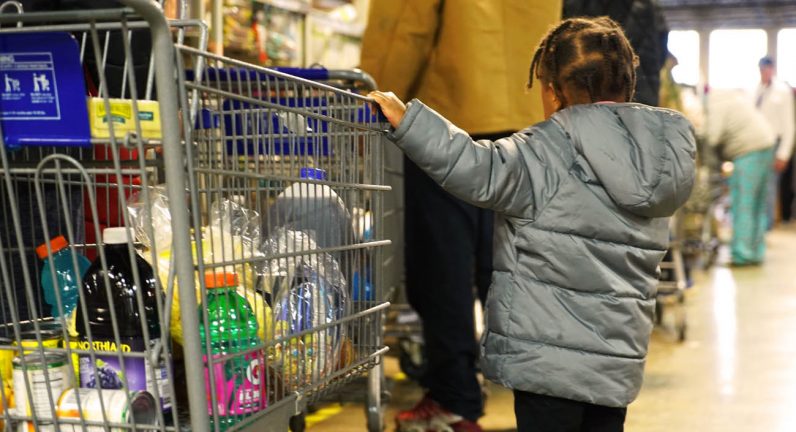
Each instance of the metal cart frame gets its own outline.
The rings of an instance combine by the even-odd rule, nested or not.
[[[151,202],[152,188],[160,170],[165,174],[171,230],[170,269],[158,285],[166,294],[166,301],[156,300],[161,327],[168,328],[173,291],[179,292],[179,309],[190,312],[206,301],[207,287],[197,273],[254,263],[252,257],[234,253],[209,260],[202,255],[202,229],[212,208],[208,197],[214,193],[225,199],[251,191],[250,181],[274,182],[264,187],[269,193],[294,182],[310,187],[335,187],[360,201],[374,216],[374,240],[357,240],[352,236],[343,244],[279,252],[256,259],[277,262],[303,259],[313,263],[331,253],[354,254],[361,259],[349,267],[358,270],[361,281],[371,269],[375,296],[339,309],[346,312],[332,320],[285,333],[271,325],[269,338],[247,353],[226,353],[221,360],[203,358],[211,349],[211,339],[201,340],[199,328],[209,323],[207,314],[181,313],[182,341],[191,431],[218,430],[221,413],[215,408],[209,416],[207,390],[219,385],[212,376],[206,383],[206,368],[258,351],[266,363],[287,364],[287,348],[302,342],[322,352],[327,349],[324,341],[349,333],[352,357],[343,363],[341,347],[325,354],[313,354],[313,367],[300,353],[298,384],[285,381],[293,372],[284,372],[279,385],[263,366],[271,398],[264,409],[244,416],[230,430],[286,430],[289,418],[302,410],[307,404],[369,370],[368,421],[369,430],[382,430],[380,359],[387,350],[382,341],[383,312],[389,305],[380,291],[380,248],[391,244],[382,238],[382,195],[391,189],[384,185],[381,147],[383,124],[369,109],[370,100],[335,88],[217,56],[182,44],[183,34],[179,32],[176,46],[172,29],[181,22],[166,20],[157,3],[147,0],[121,0],[131,9],[25,14],[18,17],[0,16],[0,24],[47,22],[47,26],[4,29],[0,32],[86,31],[98,61],[100,91],[110,114],[107,84],[102,71],[105,65],[97,35],[100,30],[117,29],[123,37],[126,58],[131,58],[129,30],[149,27],[152,43],[151,72],[144,94],[157,90],[161,124],[159,139],[146,139],[138,120],[134,132],[116,136],[109,118],[112,161],[87,169],[75,158],[53,154],[41,160],[34,170],[16,171],[15,160],[1,150],[6,191],[13,195],[12,173],[20,173],[54,175],[56,187],[72,175],[81,186],[96,186],[98,177],[114,179],[103,187],[118,190],[121,224],[131,229],[127,191],[139,190],[145,203]],[[233,140],[261,139],[272,147],[277,139],[293,140],[284,133],[240,133],[213,121],[226,118],[260,121],[262,112],[283,114],[282,120],[300,118],[313,128],[315,155],[302,161],[317,163],[331,172],[332,179],[303,180],[290,173],[271,171],[287,157],[259,151],[231,156],[224,147]],[[133,430],[180,430],[184,420],[174,403],[175,425],[168,426],[159,407],[157,425],[112,422],[104,410],[99,420],[88,421],[81,408],[78,422],[57,418],[52,394],[49,403],[56,430],[69,425],[129,428]],[[27,294],[32,299],[34,287],[23,257],[31,245],[23,244],[19,210],[11,197],[11,215],[19,244],[16,249],[23,261]],[[117,354],[122,365],[127,357],[143,357],[168,364],[171,355],[168,343],[139,354]],[[154,149],[163,154],[154,164],[140,157],[136,161],[119,160],[118,152],[123,148],[137,149],[140,156]],[[132,65],[126,61],[124,66],[132,101],[133,118],[139,119],[136,82]],[[149,254],[158,275],[158,250],[150,211],[146,233],[151,244]],[[248,105],[233,109],[203,125],[206,111],[223,111],[221,99]],[[44,418],[14,414],[4,409],[5,421],[31,421],[37,429]],[[92,347],[83,351],[66,345],[53,351],[90,356],[93,361],[98,352]],[[108,266],[98,240],[96,244],[73,244],[81,248],[96,248],[105,271]],[[34,308],[34,323],[39,352],[45,352],[38,318]],[[322,105],[299,106],[307,94],[324,98]],[[133,188],[118,180],[134,175],[142,177],[142,183]],[[223,66],[239,75],[234,80],[219,79]],[[96,192],[89,192],[89,207],[97,220]],[[357,160],[364,151],[362,159],[350,165],[331,159],[347,155]],[[72,243],[78,238],[69,225],[74,222],[67,215],[65,228]],[[0,259],[7,290],[11,290],[6,265]],[[12,317],[16,340],[20,341],[19,319]],[[329,147],[328,157],[316,147],[321,142]],[[137,255],[133,243],[127,244],[131,260]],[[114,316],[112,328],[119,344],[119,330]],[[137,292],[139,310],[144,311],[141,290]],[[134,270],[137,287],[142,285],[141,276]],[[87,308],[82,293],[78,308]],[[62,186],[59,200],[68,202]],[[0,245],[0,256],[10,253]],[[89,19],[89,25],[71,24]],[[54,391],[47,379],[47,392]],[[143,324],[146,343],[150,339]],[[41,219],[49,217],[41,210]]]

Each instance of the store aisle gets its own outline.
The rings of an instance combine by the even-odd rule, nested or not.
[[[627,430],[648,432],[669,431],[754,431],[783,432],[796,430],[796,227],[776,231],[769,236],[769,253],[764,267],[735,269],[717,268],[689,296],[689,339],[681,346],[654,339],[646,370],[645,381],[639,398],[628,411]]]
[[[735,269],[717,268],[697,279],[697,285],[688,293],[689,340],[682,344],[673,343],[665,333],[656,332],[651,344],[644,385],[640,397],[630,408],[626,425],[627,432],[699,431],[704,432],[746,432],[750,431],[789,432],[796,430],[796,226],[775,231],[769,237],[768,261],[764,267]],[[365,420],[362,404],[345,403],[341,406],[333,406],[310,418],[310,432],[365,431]],[[480,424],[488,431],[512,431],[514,426],[513,400],[510,392],[492,385],[485,415]],[[392,389],[394,396],[387,413],[388,430],[394,430],[393,417],[396,410],[408,407],[420,397],[422,391],[409,381],[398,380]],[[388,375],[396,376],[397,366],[393,358],[387,360]]]

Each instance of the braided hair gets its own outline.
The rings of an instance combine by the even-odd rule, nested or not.
[[[534,78],[551,85],[563,107],[574,104],[591,103],[608,100],[629,102],[633,97],[636,81],[636,68],[638,64],[638,58],[620,26],[608,17],[572,18],[563,21],[543,38],[534,54],[530,69],[528,87],[532,87]]]

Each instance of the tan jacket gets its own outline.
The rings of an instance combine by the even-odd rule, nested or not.
[[[373,75],[381,90],[395,92],[404,102],[416,97],[460,127],[472,134],[480,134],[519,130],[544,119],[537,83],[532,91],[526,92],[529,69],[533,53],[541,38],[561,16],[561,0],[372,0],[362,48],[361,68]]]

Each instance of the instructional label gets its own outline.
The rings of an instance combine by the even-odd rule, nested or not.
[[[7,120],[60,120],[61,116],[58,96],[56,71],[52,54],[47,52],[39,53],[0,53],[0,87],[3,110],[0,114],[0,118]]]
[[[72,146],[91,147],[86,100],[85,71],[81,63],[79,45],[71,33],[61,32],[28,33],[0,33],[0,125],[2,129],[2,145],[9,149],[31,146]]]

